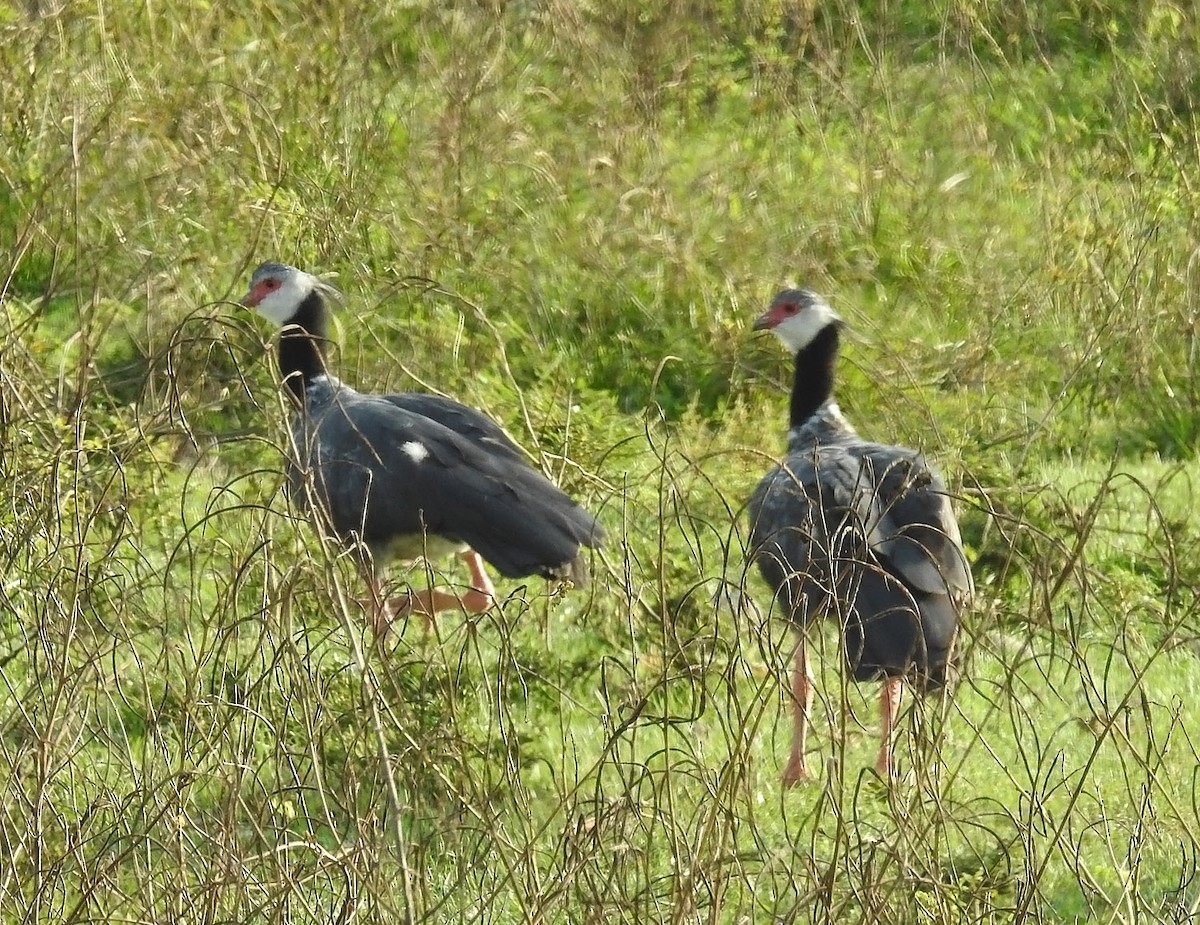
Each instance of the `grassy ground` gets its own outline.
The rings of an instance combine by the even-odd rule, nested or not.
[[[0,917],[3,921],[826,922],[1185,922],[1200,906],[1197,536],[1197,282],[1200,25],[1187,3],[1062,0],[1044,4],[638,3],[181,4],[0,4],[0,348],[0,588]],[[406,627],[382,647],[365,631],[354,567],[291,513],[280,490],[284,415],[265,327],[230,302],[265,258],[280,258],[333,277],[348,295],[337,320],[342,374],[366,388],[435,388],[487,409],[602,518],[611,536],[587,591],[553,597],[541,583],[503,583],[504,605],[481,617]],[[912,704],[898,753],[903,778],[889,790],[871,776],[875,690],[844,684],[832,634],[819,635],[818,784],[784,793],[778,783],[790,731],[784,685],[792,640],[745,561],[739,508],[784,441],[788,360],[747,325],[775,289],[794,280],[827,292],[855,329],[841,366],[840,403],[867,436],[922,446],[955,485],[980,594],[968,624],[966,674],[953,699]]]

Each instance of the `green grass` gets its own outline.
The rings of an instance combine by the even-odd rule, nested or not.
[[[1196,271],[1200,23],[1187,4],[1059,0],[1044,4],[569,4],[193,5],[0,4],[0,441],[0,692],[0,921],[827,922],[1183,922],[1200,906],[1196,726],[1198,666]],[[230,302],[261,259],[283,259],[332,277],[347,295],[336,319],[339,372],[364,388],[434,388],[486,409],[602,519],[610,535],[587,590],[556,596],[541,583],[502,582],[503,605],[482,616],[407,625],[380,647],[365,628],[360,579],[343,551],[323,546],[281,493],[285,415],[265,326]],[[954,484],[980,597],[966,627],[966,672],[952,699],[911,703],[898,753],[903,778],[888,791],[871,776],[876,691],[844,683],[832,630],[814,635],[821,690],[811,748],[820,783],[789,792],[778,786],[791,728],[785,684],[793,640],[746,561],[740,507],[783,444],[789,362],[748,321],[788,281],[826,291],[853,327],[840,370],[839,401],[866,436],[921,446]],[[728,589],[747,593],[758,606],[732,607]]]

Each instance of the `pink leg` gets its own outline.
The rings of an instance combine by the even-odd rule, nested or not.
[[[376,611],[375,624],[377,632],[384,633],[394,618],[406,613],[422,616],[427,625],[431,625],[434,616],[441,611],[458,610],[470,613],[481,613],[487,611],[495,602],[495,588],[490,578],[486,573],[482,558],[474,550],[469,550],[461,555],[468,566],[471,576],[471,587],[462,595],[439,588],[429,588],[398,596],[380,604]]]
[[[807,768],[805,757],[805,751],[808,727],[815,690],[815,679],[812,674],[807,658],[805,641],[802,637],[796,651],[792,683],[793,705],[793,739],[789,759],[782,778],[783,786],[788,787],[812,778]]]
[[[898,677],[890,677],[885,680],[881,690],[880,701],[881,731],[881,744],[876,766],[877,772],[886,779],[890,779],[894,770],[892,764],[892,752],[895,734],[895,730],[903,693],[904,683],[903,679]]]
[[[469,550],[461,555],[467,564],[471,575],[471,586],[461,599],[461,605],[468,612],[480,613],[486,611],[494,604],[496,595],[494,586],[484,567],[484,563],[480,555],[473,550]]]

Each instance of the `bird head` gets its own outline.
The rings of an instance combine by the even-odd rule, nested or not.
[[[336,295],[336,289],[318,278],[295,267],[277,262],[264,262],[253,272],[248,293],[240,300],[241,304],[255,309],[263,316],[282,328],[294,320],[304,302],[315,291],[323,295]]]
[[[841,325],[841,319],[825,299],[809,289],[787,289],[776,295],[767,310],[754,321],[753,330],[770,330],[793,352],[798,352],[810,344],[817,335],[829,325]]]

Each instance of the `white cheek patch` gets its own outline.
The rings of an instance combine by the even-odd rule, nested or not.
[[[410,459],[414,463],[418,464],[424,461],[429,456],[429,452],[426,446],[416,441],[409,441],[402,444],[401,449]]]
[[[826,302],[819,301],[811,304],[792,317],[777,325],[774,330],[779,339],[793,352],[797,352],[812,342],[819,332],[831,323],[837,320],[838,316]]]
[[[302,271],[297,270],[284,278],[279,288],[266,295],[258,304],[257,311],[264,317],[278,326],[282,327],[294,317],[301,303],[313,290],[317,279]]]

